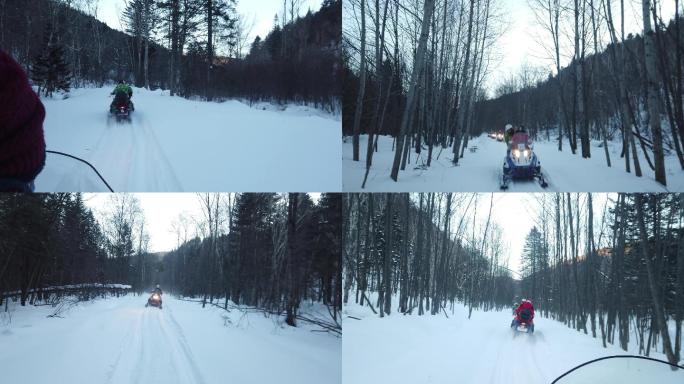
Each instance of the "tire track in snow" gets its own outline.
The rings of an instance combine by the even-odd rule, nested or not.
[[[176,357],[185,362],[193,379],[192,383],[204,384],[205,382],[197,365],[191,349],[180,326],[173,315],[172,311],[168,311],[168,318],[172,327],[175,329],[169,330],[167,328],[166,316],[160,325],[162,332],[166,335],[167,339],[180,348],[173,348],[173,352],[182,352],[179,354],[175,353]],[[170,332],[169,331],[173,331],[174,335],[169,336]]]
[[[110,364],[110,368],[106,375],[107,380],[106,383],[109,384],[116,383],[115,379],[117,378],[121,371],[122,357],[124,362],[130,355],[125,352],[137,351],[136,345],[140,345],[141,341],[141,327],[142,317],[136,317],[132,326],[130,326],[128,331],[122,340],[117,355],[112,364]]]
[[[118,122],[109,116],[102,133],[91,148],[82,156],[96,167],[117,192],[130,191],[183,191],[182,187],[149,122],[140,112],[134,112],[130,122],[124,121]],[[80,190],[86,187],[82,181],[93,179],[92,170],[75,163],[72,172],[67,173],[65,177],[57,184],[57,189],[73,189],[74,178]]]
[[[141,158],[136,163],[140,164],[144,168],[134,177],[139,178],[136,182],[146,186],[145,190],[156,191],[171,191],[178,192],[183,190],[172,166],[162,148],[151,125],[144,115],[140,114],[134,118],[136,128],[134,133],[138,139],[135,141],[144,143],[143,148],[135,153]]]

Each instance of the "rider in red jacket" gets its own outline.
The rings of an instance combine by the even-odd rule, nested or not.
[[[523,299],[518,307],[514,310],[515,316],[511,324],[511,328],[517,328],[519,325],[524,324],[528,326],[530,333],[534,332],[534,325],[533,321],[534,315],[534,309],[533,304],[531,300]]]

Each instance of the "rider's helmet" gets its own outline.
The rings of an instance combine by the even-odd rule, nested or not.
[[[156,284],[156,288],[160,288],[160,285],[158,284]]]
[[[123,79],[120,79],[118,82],[118,84],[124,84],[125,83]]]
[[[510,124],[506,124],[505,126],[505,130],[508,131],[510,129],[514,127]]]

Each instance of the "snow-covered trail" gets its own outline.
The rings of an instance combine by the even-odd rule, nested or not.
[[[179,383],[205,383],[191,350],[180,327],[173,314],[173,310],[167,306],[166,310],[138,309],[139,315],[134,317],[130,325],[129,331],[122,341],[117,357],[110,366],[111,370],[107,374],[107,383],[148,383],[152,382]]]
[[[17,308],[8,324],[6,315],[0,321],[0,368],[3,384],[35,383],[40,384],[104,383],[111,384],[137,383],[154,384],[193,383],[197,384],[230,383],[339,383],[341,379],[341,339],[329,335],[313,332],[305,327],[295,329],[278,324],[260,314],[248,314],[235,310],[229,313],[214,307],[203,308],[197,302],[181,301],[165,295],[163,310],[145,306],[146,296],[131,295],[82,304],[62,314],[63,318],[46,318],[54,309],[48,306]]]
[[[111,118],[107,120],[107,126],[88,151],[88,161],[95,165],[99,172],[104,175],[108,183],[117,191],[182,191],[182,186],[158,141],[144,113],[140,112],[132,115],[130,122],[117,122]],[[46,190],[65,191],[100,191],[103,185],[92,171],[81,163],[53,154],[48,154],[48,162],[47,172],[63,173],[53,179],[58,183],[53,187],[47,187]],[[39,183],[50,177],[41,175]]]
[[[620,348],[610,345],[604,350],[600,340],[568,328],[564,324],[545,318],[535,318],[535,334],[514,333],[509,327],[512,316],[507,312],[486,312],[474,311],[470,320],[467,309],[458,304],[454,314],[448,311],[449,319],[442,313],[435,316],[405,316],[396,314],[380,319],[365,308],[352,305],[345,308],[346,314],[362,320],[344,318],[343,364],[344,368],[343,382],[350,384],[369,384],[383,382],[398,384],[435,383],[484,384],[549,384],[557,377],[575,366],[598,357],[625,353]],[[656,352],[651,357],[665,359],[663,355]],[[670,368],[664,367],[665,375]]]
[[[417,167],[427,162],[427,149],[416,159],[415,151],[411,151],[411,161],[399,175],[399,181],[395,182],[389,177],[394,155],[392,151],[393,138],[384,136],[378,141],[378,152],[374,153],[373,163],[365,190],[361,189],[365,168],[365,157],[368,135],[363,135],[360,139],[362,161],[356,162],[352,160],[352,139],[343,142],[343,187],[345,191],[391,192],[473,192],[500,191],[505,144],[483,135],[469,141],[469,148],[457,167],[452,166],[453,155],[450,148],[435,147],[430,168]],[[609,192],[613,191],[642,192],[684,191],[684,172],[680,171],[676,156],[667,156],[666,163],[668,190],[655,181],[654,174],[643,158],[641,162],[644,176],[639,178],[624,171],[624,160],[619,157],[620,147],[615,143],[609,146],[613,167],[607,167],[603,148],[597,147],[598,143],[593,143],[591,159],[584,159],[578,154],[572,155],[567,148],[559,153],[556,142],[535,142],[535,151],[541,162],[542,171],[549,185],[544,190],[537,181],[514,180],[509,186],[508,192]]]
[[[341,124],[339,118],[308,107],[291,106],[281,109],[265,104],[253,107],[235,100],[219,103],[198,101],[169,96],[167,92],[134,88],[135,109],[129,122],[119,122],[108,116],[111,88],[84,88],[73,90],[68,100],[43,99],[46,109],[45,132],[47,149],[72,154],[92,163],[116,192],[217,191],[282,191],[286,190],[341,191],[341,149],[339,143]],[[48,154],[45,168],[36,181],[37,191],[78,191],[93,192],[106,191],[106,187],[92,170],[80,162],[54,154]]]

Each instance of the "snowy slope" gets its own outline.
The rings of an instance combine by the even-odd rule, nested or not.
[[[427,149],[416,162],[415,152],[411,151],[411,163],[407,165],[406,170],[399,173],[399,181],[395,182],[389,177],[394,155],[391,151],[393,138],[385,136],[379,138],[378,152],[374,153],[372,166],[365,191],[428,192],[440,191],[469,192],[499,191],[505,145],[484,135],[470,141],[469,148],[478,147],[474,153],[467,150],[458,167],[453,167],[451,148],[443,149],[440,156],[441,147],[435,148],[431,168],[417,170],[415,165],[427,162]],[[560,192],[609,192],[613,191],[634,192],[666,192],[665,188],[655,181],[654,174],[644,159],[640,159],[644,176],[639,178],[624,171],[624,159],[619,158],[621,146],[616,143],[609,144],[611,155],[612,167],[607,167],[603,148],[592,147],[592,158],[582,159],[580,154],[572,155],[567,147],[561,152],[557,151],[557,142],[535,142],[535,150],[541,162],[542,170],[550,186],[544,190],[534,181],[516,181],[510,184],[509,192],[537,192],[541,191]],[[343,187],[345,191],[360,191],[365,171],[365,160],[367,135],[363,135],[360,140],[362,162],[352,162],[352,140],[347,140],[343,145]],[[667,156],[666,161],[668,191],[684,191],[684,172],[680,170],[676,156]]]
[[[50,306],[17,308],[8,324],[6,314],[0,318],[0,364],[3,384],[33,383],[37,384],[118,383],[172,384],[253,383],[340,383],[341,339],[327,334],[312,332],[305,326],[298,328],[287,327],[257,313],[248,314],[235,310],[229,313],[217,308],[201,308],[201,304],[164,297],[164,309],[145,308],[146,296],[129,296],[84,303],[64,314],[62,318],[46,318],[53,310]]]
[[[598,357],[626,353],[619,348],[609,344],[605,350],[599,340],[573,330],[559,322],[543,318],[535,318],[535,332],[531,335],[519,333],[515,335],[509,327],[512,317],[509,312],[488,312],[474,311],[469,321],[467,308],[457,305],[453,314],[448,310],[449,319],[442,313],[435,316],[402,315],[395,313],[382,319],[371,313],[369,309],[352,304],[345,307],[343,352],[342,357],[344,371],[343,380],[344,384],[365,384],[388,383],[399,384],[436,383],[483,384],[487,383],[526,384],[549,384],[557,377],[577,365]],[[662,374],[669,379],[673,375],[667,366],[663,365]],[[665,359],[664,354],[653,352],[650,357]],[[683,378],[684,372],[679,371],[674,377]],[[659,381],[653,376],[654,382],[669,383],[673,381]],[[622,382],[619,380],[599,381],[588,382]],[[354,316],[362,320],[352,319],[346,316]]]
[[[203,102],[168,96],[168,92],[134,88],[133,100],[136,108],[131,123],[118,123],[107,116],[111,88],[75,89],[66,100],[50,99],[43,100],[47,111],[45,126],[47,148],[79,156],[92,163],[117,192],[176,191],[336,191],[341,189],[341,149],[339,143],[341,124],[339,118],[307,107],[290,106],[284,110],[262,106],[254,108],[235,100],[219,103]],[[88,167],[74,160],[48,153],[46,168],[36,180],[36,190],[41,191],[105,191],[106,187]]]

